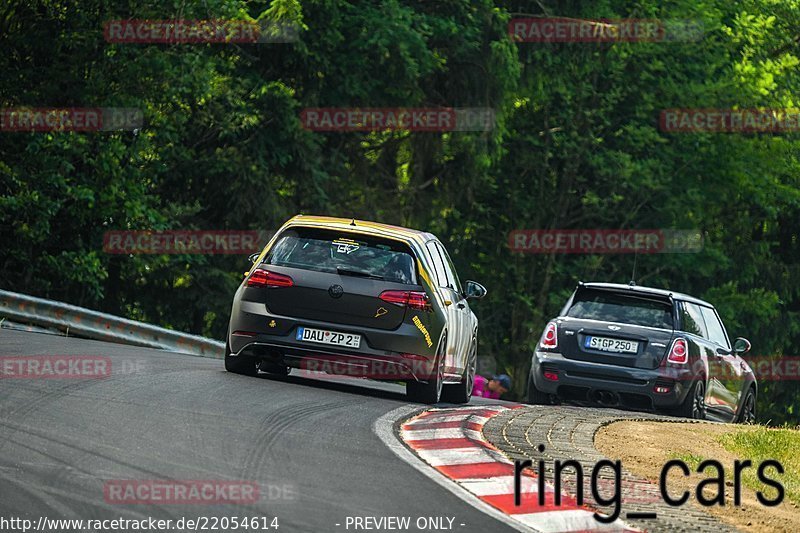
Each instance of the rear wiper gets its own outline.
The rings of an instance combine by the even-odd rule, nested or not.
[[[343,275],[347,275],[351,276],[362,277],[379,280],[384,280],[385,278],[367,272],[352,270],[346,268],[340,267],[336,268],[338,274]]]

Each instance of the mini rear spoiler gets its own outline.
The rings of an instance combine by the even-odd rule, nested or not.
[[[585,282],[579,280],[575,290],[577,291],[581,289],[587,288]],[[671,291],[667,296],[667,297],[671,305],[674,306],[675,301],[674,296]],[[632,289],[636,287],[636,285],[632,283],[627,286],[628,289]],[[658,295],[652,295],[653,297],[658,298]],[[625,292],[620,290],[619,292]],[[641,295],[645,297],[647,295]]]

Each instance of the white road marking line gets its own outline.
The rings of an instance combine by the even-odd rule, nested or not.
[[[462,479],[457,481],[468,490],[477,496],[487,496],[509,494],[514,494],[515,487],[514,482],[514,476],[495,476],[495,477],[483,479]],[[528,494],[538,494],[538,487],[536,479],[526,476],[521,476],[521,493]],[[545,492],[554,492],[551,487],[546,486]]]
[[[502,406],[496,405],[484,407],[465,408],[463,407],[443,408],[433,408],[426,411],[432,413],[457,412],[465,413],[476,412],[487,412],[498,413],[507,410],[508,408]]]
[[[451,438],[460,438],[465,437],[462,428],[443,428],[441,429],[426,429],[412,430],[406,429],[402,430],[401,434],[404,440],[431,440]]]
[[[619,521],[609,524],[604,524],[595,520],[592,512],[584,509],[567,510],[547,511],[539,513],[535,513],[511,515],[514,519],[518,520],[543,533],[561,533],[575,531],[597,530],[608,531],[623,531],[629,528]]]
[[[468,448],[440,449],[429,450],[425,449],[416,450],[417,454],[424,460],[432,466],[442,466],[472,464],[478,463],[495,462],[510,464],[512,463],[500,454],[484,447],[472,447]]]
[[[482,432],[470,429],[466,429],[463,433],[467,436],[466,437],[474,440],[483,442],[487,442],[484,438],[482,434]]]
[[[468,438],[480,441],[484,441],[481,432],[474,430],[464,430],[460,428],[442,428],[440,429],[405,429],[401,431],[402,438],[407,441],[412,440],[429,440],[459,438]]]
[[[412,420],[403,424],[408,426],[434,424],[448,422],[461,421],[466,418],[462,415],[450,415],[446,416],[424,417]],[[474,415],[469,418],[469,422],[484,423],[488,421],[489,417]]]

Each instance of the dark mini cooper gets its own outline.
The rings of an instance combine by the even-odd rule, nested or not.
[[[685,417],[730,422],[754,422],[757,385],[752,369],[741,356],[750,349],[750,342],[738,337],[732,345],[717,312],[711,304],[684,294],[641,286],[599,283],[580,283],[558,317],[547,324],[533,356],[528,388],[528,403],[545,404],[561,399],[590,404],[665,412]]]
[[[463,289],[447,251],[437,238],[429,233],[365,221],[296,215],[282,227],[259,255],[253,257],[254,264],[234,296],[225,356],[227,371],[254,376],[260,371],[287,375],[291,368],[381,380],[406,382],[409,398],[426,404],[442,400],[464,404],[470,400],[475,375],[478,321],[468,305],[468,299],[484,297],[486,289],[476,282],[466,280]]]

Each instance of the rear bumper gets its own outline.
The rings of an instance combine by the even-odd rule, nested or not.
[[[644,369],[566,359],[559,353],[536,351],[532,360],[531,379],[538,390],[565,400],[651,411],[674,408],[682,404],[690,390],[694,378],[690,365],[665,369]],[[551,377],[557,376],[557,380],[545,378],[545,372]]]
[[[429,325],[432,346],[428,346],[424,335],[415,325],[404,323],[394,330],[367,328],[310,320],[302,320],[269,313],[263,303],[235,301],[230,322],[229,344],[232,357],[251,357],[306,370],[374,379],[397,380],[425,380],[433,370],[438,332],[435,337],[433,328]],[[361,335],[361,344],[357,349],[300,341],[296,339],[297,330],[300,326]]]
[[[307,372],[322,372],[334,375],[392,381],[427,380],[433,370],[433,362],[422,356],[408,354],[370,355],[359,353],[344,353],[334,348],[330,350],[323,346],[316,348],[266,341],[262,339],[245,345],[234,357],[251,357],[273,363],[300,369]]]

